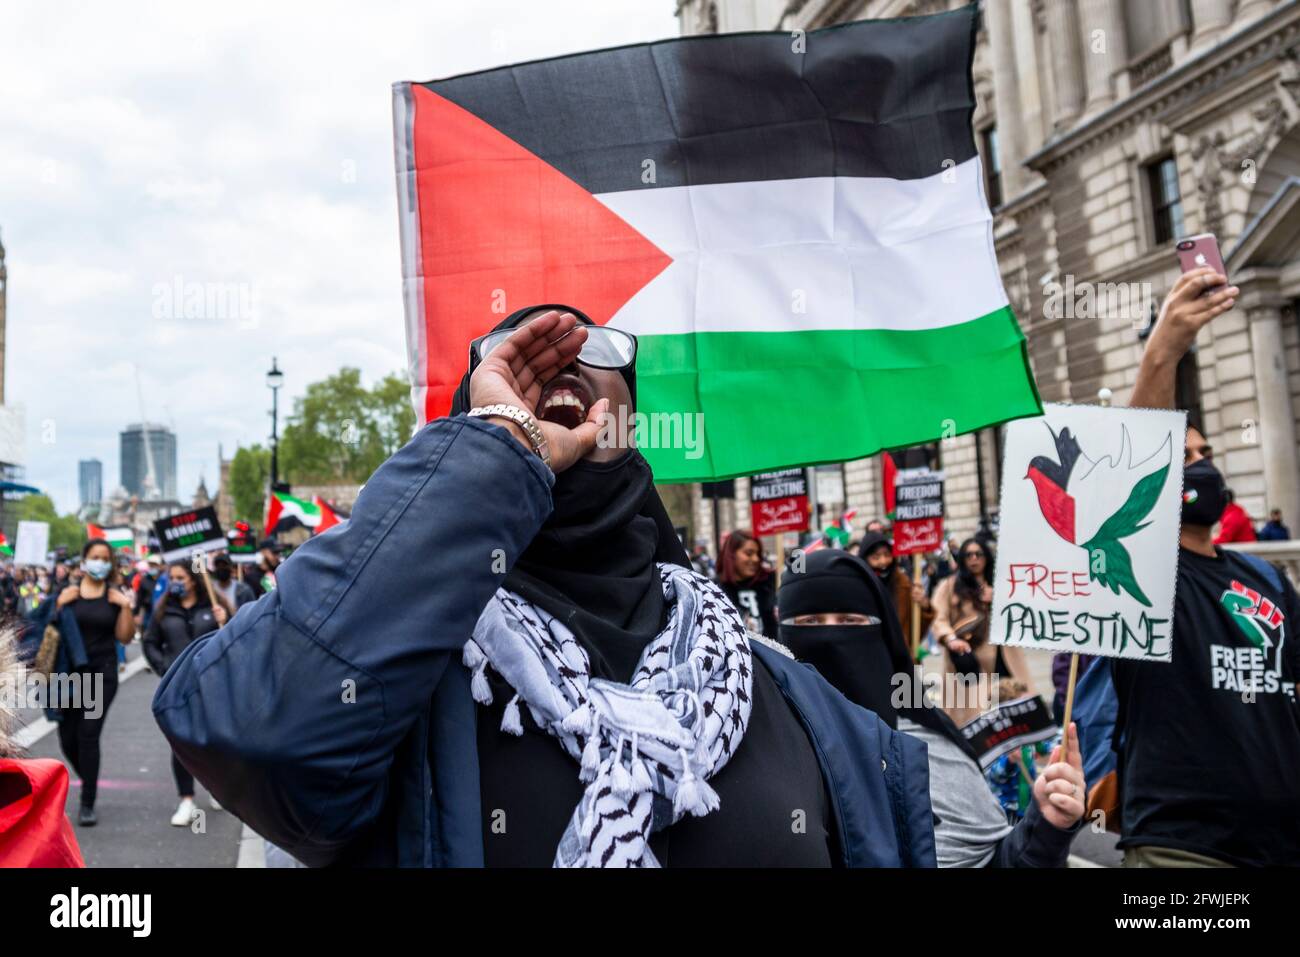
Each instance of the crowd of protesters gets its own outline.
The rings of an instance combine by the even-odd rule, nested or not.
[[[857,542],[806,542],[778,569],[749,531],[732,530],[714,563],[700,545],[688,555],[629,436],[598,443],[601,414],[636,403],[635,340],[566,306],[524,308],[474,344],[451,416],[433,421],[371,476],[349,520],[310,540],[286,563],[267,550],[252,576],[239,576],[228,556],[211,561],[211,592],[190,565],[144,561],[128,585],[106,542],[90,542],[73,569],[6,575],[5,607],[36,621],[53,613],[83,651],[73,665],[116,684],[116,649],[139,634],[160,683],[152,709],[172,748],[181,825],[193,814],[194,778],[293,863],[420,866],[1062,866],[1090,808],[1100,808],[1129,866],[1241,866],[1300,863],[1300,716],[1296,701],[1300,642],[1277,650],[1279,693],[1221,696],[1207,661],[1249,650],[1216,596],[1240,580],[1294,621],[1300,608],[1293,585],[1264,562],[1217,547],[1255,531],[1225,485],[1198,427],[1187,429],[1183,509],[1171,665],[1102,658],[1083,662],[1089,705],[1052,739],[982,764],[961,727],[1003,697],[1039,695],[1022,651],[989,641],[997,542],[986,528],[926,556],[916,579],[894,553],[889,527],[876,520]],[[1206,270],[1186,274],[1169,294],[1145,352],[1132,403],[1171,408],[1175,369],[1202,326],[1233,305],[1234,290]],[[81,824],[91,824],[103,716],[60,715],[63,753],[82,781]],[[974,701],[898,697],[898,682],[921,664],[944,677],[988,679]],[[1262,537],[1290,535],[1275,511]],[[1050,710],[1061,721],[1059,683]]]
[[[47,700],[46,716],[56,723],[60,752],[80,783],[77,825],[90,828],[100,823],[96,805],[106,722],[125,666],[125,647],[140,640],[147,665],[160,677],[189,643],[217,630],[239,608],[273,585],[280,550],[274,542],[265,541],[255,559],[237,564],[224,552],[202,557],[209,567],[210,594],[190,561],[166,564],[156,552],[142,559],[101,539],[90,539],[74,558],[52,559],[50,567],[8,565],[0,569],[0,599],[3,603],[5,630],[0,638],[10,689],[16,685],[15,668],[75,677],[78,693],[69,700]],[[175,758],[172,763],[180,801],[170,824],[188,826],[195,815],[193,778]],[[9,739],[0,728],[0,738],[7,747]],[[42,783],[57,785],[57,775]],[[60,786],[67,790],[66,770]],[[10,757],[0,745],[0,758]]]

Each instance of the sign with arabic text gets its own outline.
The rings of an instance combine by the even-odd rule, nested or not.
[[[751,479],[750,488],[752,530],[754,535],[759,536],[795,531],[806,531],[809,526],[808,484],[805,469],[797,468],[754,475]]]

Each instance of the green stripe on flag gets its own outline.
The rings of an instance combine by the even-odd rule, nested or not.
[[[717,479],[786,467],[852,460],[882,451],[959,434],[1042,412],[1041,401],[1029,369],[1024,337],[1009,306],[967,322],[932,330],[820,330],[769,332],[712,332],[687,335],[640,335],[637,362],[638,412],[703,414],[704,444],[696,458],[688,448],[654,448],[657,435],[649,421],[641,449],[660,482],[681,482]]]

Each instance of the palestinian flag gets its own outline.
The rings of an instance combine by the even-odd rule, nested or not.
[[[0,555],[12,558],[14,553],[12,547],[7,538],[1,530],[0,533]]]
[[[318,496],[314,496],[312,501],[319,511],[320,515],[320,520],[314,530],[314,534],[318,534],[338,524],[342,521],[338,513],[333,510],[330,505]]]
[[[88,539],[102,539],[108,542],[113,551],[118,551],[122,549],[135,550],[135,539],[133,530],[129,527],[122,527],[104,528],[92,523],[86,523],[86,532]]]
[[[646,433],[677,448],[641,443],[659,481],[706,480],[799,465],[850,459],[938,438],[947,427],[966,432],[1042,410],[994,256],[990,216],[970,123],[976,10],[973,5],[937,16],[850,23],[808,33],[746,33],[683,38],[528,63],[438,81],[395,84],[394,115],[408,341],[417,415],[423,421],[445,414],[467,363],[468,344],[511,312],[530,304],[565,303],[638,336],[638,412],[656,414]],[[685,426],[703,421],[703,447],[691,448]]]
[[[272,492],[268,500],[266,517],[264,522],[265,534],[269,535],[299,526],[313,529],[313,535],[338,524],[341,520],[337,513],[318,496],[313,496],[310,501],[283,493]]]

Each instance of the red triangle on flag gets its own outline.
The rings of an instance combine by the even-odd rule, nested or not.
[[[418,200],[420,273],[423,283],[426,383],[425,417],[431,419],[448,413],[455,390],[466,370],[469,343],[518,309],[536,303],[563,302],[583,311],[596,323],[605,323],[631,298],[672,262],[671,257],[568,177],[472,113],[424,87],[413,84],[414,122],[413,146]]]
[[[319,496],[313,496],[313,502],[320,510],[321,516],[319,524],[313,530],[312,535],[319,534],[329,528],[339,524],[341,521],[335,511]]]

